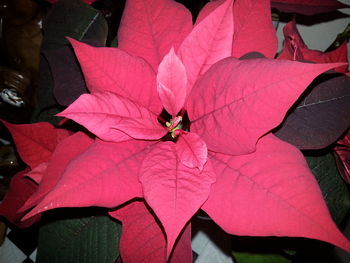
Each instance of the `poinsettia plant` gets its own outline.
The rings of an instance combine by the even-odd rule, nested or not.
[[[316,52],[309,51],[296,31],[295,24],[287,25],[285,34],[289,34],[282,54],[276,60],[277,46],[276,33],[271,21],[270,0],[220,0],[207,3],[201,10],[193,26],[191,13],[182,5],[172,0],[127,0],[118,33],[118,47],[95,47],[68,37],[81,67],[88,90],[58,115],[72,120],[86,128],[54,145],[39,172],[38,186],[19,211],[26,212],[23,221],[51,209],[66,207],[104,207],[109,209],[109,215],[122,223],[123,231],[120,241],[120,259],[124,262],[192,262],[191,220],[201,210],[228,234],[250,236],[280,236],[312,238],[331,243],[349,252],[350,244],[337,228],[330,215],[317,182],[299,149],[320,149],[334,143],[349,126],[350,120],[340,117],[341,125],[336,129],[318,132],[323,145],[316,145],[307,138],[289,127],[288,119],[297,111],[302,111],[315,96],[327,96],[322,92],[335,81],[333,77],[326,86],[313,82],[319,75],[334,69],[340,72],[346,71],[346,45],[342,46],[333,60],[328,60]],[[339,110],[349,112],[347,77],[341,74],[342,81],[336,94],[345,102]],[[19,146],[33,135],[25,132],[25,139],[17,140]],[[12,131],[25,129],[9,126]],[[297,60],[310,60],[318,63],[301,62]]]

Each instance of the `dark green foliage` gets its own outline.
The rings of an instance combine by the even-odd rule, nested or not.
[[[331,214],[334,221],[339,225],[345,217],[349,209],[350,203],[348,185],[344,181],[339,173],[337,168],[335,159],[332,153],[327,153],[323,154],[310,154],[306,155],[306,158],[310,167],[318,182],[322,191],[323,195]]]
[[[41,227],[39,235],[39,241],[37,259],[37,263],[74,263],[78,262],[91,263],[114,263],[119,254],[119,241],[121,233],[121,225],[106,215],[108,211],[97,208],[97,214],[95,209],[75,209],[59,209],[48,213],[48,222]]]

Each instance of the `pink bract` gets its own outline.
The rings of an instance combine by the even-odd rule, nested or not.
[[[201,207],[229,234],[265,236],[299,236],[323,240],[350,251],[350,244],[333,223],[316,182],[301,153],[294,147],[273,136],[270,131],[280,124],[289,109],[315,77],[328,70],[345,65],[344,63],[326,64],[312,64],[266,58],[243,60],[235,58],[249,51],[261,51],[272,58],[276,45],[274,36],[265,43],[248,37],[260,31],[243,16],[251,14],[262,21],[262,27],[267,35],[273,32],[271,20],[265,17],[270,1],[239,0],[214,1],[201,11],[198,22],[192,27],[190,16],[184,6],[169,0],[128,0],[119,32],[119,48],[95,48],[74,40],[70,40],[82,68],[90,93],[83,95],[59,115],[67,117],[84,126],[99,138],[68,163],[55,186],[25,218],[52,208],[79,206],[100,206],[112,208],[111,215],[122,221],[126,231],[121,240],[121,255],[126,262],[163,262],[178,254],[183,262],[191,262],[191,257],[182,258],[189,250],[188,223]],[[144,231],[131,223],[140,222],[139,215],[144,215],[149,225]],[[134,251],[134,240],[141,240],[142,252]],[[155,242],[161,249],[155,252],[154,246],[147,246],[148,242]],[[166,236],[161,236],[159,228],[163,228]]]

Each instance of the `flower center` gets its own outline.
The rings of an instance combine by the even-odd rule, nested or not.
[[[168,129],[172,137],[173,138],[174,138],[179,134],[179,130],[182,129],[182,123],[183,117],[181,116],[177,116],[174,118],[170,119],[170,121],[168,122],[166,122],[166,126]]]
[[[182,131],[180,130],[189,132],[190,130],[190,121],[187,114],[186,110],[182,109],[177,115],[177,116],[172,118],[172,117],[164,108],[158,117],[158,122],[169,131],[168,132],[162,139],[164,141],[171,141],[176,142],[181,132]]]

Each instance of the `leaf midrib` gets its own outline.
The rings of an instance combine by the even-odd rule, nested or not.
[[[225,162],[217,158],[214,157],[216,156],[211,155],[211,158],[215,159],[216,161],[226,165],[225,169],[229,168],[237,172],[238,176],[238,177],[242,177],[245,178],[251,182],[256,186],[257,186],[268,193],[272,196],[275,197],[279,204],[281,202],[287,205],[285,206],[289,207],[293,210],[297,212],[296,213],[307,219],[307,221],[312,222],[312,224],[316,225],[322,229],[326,232],[330,231],[329,230],[329,229],[324,228],[324,226],[318,222],[311,218],[302,211],[298,209],[283,198],[279,195],[271,191],[270,188],[267,188],[261,184],[257,182],[252,178],[244,174],[238,170],[233,167],[229,165]]]

